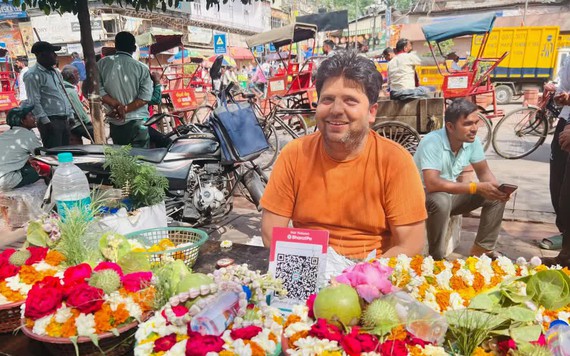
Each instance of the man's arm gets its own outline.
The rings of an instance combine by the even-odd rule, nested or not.
[[[41,103],[40,84],[36,74],[27,72],[23,79],[26,88],[27,96],[27,102],[35,107],[32,111],[37,120],[43,124],[47,124],[51,122]]]
[[[266,248],[271,246],[273,227],[287,227],[289,223],[290,218],[273,213],[263,208],[262,216],[261,227],[263,243]]]
[[[425,235],[425,221],[421,221],[412,224],[400,226],[390,226],[391,233],[392,245],[381,257],[395,257],[401,254],[404,254],[408,256],[414,256],[422,253],[426,242]]]
[[[466,183],[454,182],[441,178],[440,171],[429,169],[422,170],[422,172],[427,193],[440,192],[445,192],[451,194],[470,194],[470,187],[471,183]],[[507,201],[509,196],[497,189],[498,185],[490,170],[483,175],[484,178],[489,180],[476,183],[476,193],[481,195],[487,199],[494,200]],[[473,165],[480,181],[482,178],[477,171],[476,165],[486,164],[486,160]]]

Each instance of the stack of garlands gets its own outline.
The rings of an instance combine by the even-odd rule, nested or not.
[[[439,315],[425,313],[424,318],[412,318],[412,314],[418,310],[425,312],[424,305],[405,297],[401,302],[396,298],[388,299],[382,296],[391,295],[397,291],[389,279],[393,271],[390,267],[384,266],[377,262],[366,262],[350,267],[332,281],[330,286],[322,289],[308,300],[306,306],[295,306],[284,327],[284,340],[287,355],[446,355],[444,348],[435,345],[442,342],[446,328]],[[411,330],[422,333],[422,339],[413,334]]]
[[[250,271],[246,265],[233,265],[226,268],[222,268],[209,275],[195,273],[185,276],[178,284],[178,291],[185,290],[171,297],[166,305],[150,319],[139,326],[136,335],[137,344],[135,348],[135,355],[177,355],[204,356],[209,353],[217,353],[221,355],[266,355],[279,354],[279,349],[283,320],[278,310],[267,305],[266,298],[269,292],[284,293],[281,282],[268,275],[261,275],[259,271]],[[222,330],[220,335],[204,335],[192,330],[191,323],[194,316],[209,305],[218,294],[225,291],[235,291],[239,296],[239,308],[235,318],[227,330]]]
[[[0,253],[0,305],[14,303],[24,301],[33,284],[48,276],[54,276],[62,267],[62,262],[66,259],[61,253],[41,247],[29,247],[21,250],[7,249]]]
[[[71,338],[82,336],[96,339],[98,334],[106,332],[117,332],[117,329],[134,321],[142,321],[145,314],[152,310],[154,305],[155,287],[151,284],[152,272],[139,272],[124,274],[122,269],[118,264],[110,262],[101,262],[93,269],[86,263],[67,268],[61,277],[53,276],[47,276],[33,286],[28,293],[25,303],[22,307],[26,327],[32,330],[36,335],[45,336]]]

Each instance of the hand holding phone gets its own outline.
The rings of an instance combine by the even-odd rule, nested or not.
[[[510,195],[518,189],[518,186],[510,184],[506,184],[504,183],[499,186],[498,190],[508,195]]]

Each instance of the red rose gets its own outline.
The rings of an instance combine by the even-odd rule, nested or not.
[[[10,277],[14,276],[19,273],[20,268],[19,266],[15,266],[9,263],[10,262],[5,262],[0,264],[0,280],[3,280]]]
[[[419,338],[418,338],[411,334],[409,334],[407,338],[406,343],[409,345],[415,346],[419,346],[422,348],[423,348],[427,345],[431,345],[431,342],[425,341]]]
[[[45,277],[43,280],[33,285],[27,296],[25,306],[24,316],[36,320],[53,313],[60,307],[63,299],[63,292],[59,278],[53,277]]]
[[[76,285],[85,283],[87,279],[91,278],[92,271],[91,267],[88,263],[83,263],[78,265],[70,267],[65,270],[63,279],[65,287],[71,287]]]
[[[314,319],[315,318],[314,313],[314,302],[316,298],[317,294],[311,294],[308,298],[306,302],[306,306],[308,307],[308,317],[312,319]]]
[[[155,340],[154,345],[153,352],[157,353],[158,352],[165,352],[170,350],[177,342],[175,333],[173,333],[162,337]]]
[[[342,333],[338,327],[332,324],[327,323],[326,319],[319,318],[316,323],[312,325],[309,331],[309,335],[315,337],[319,339],[328,339],[328,340],[340,342],[342,337]]]
[[[136,292],[144,288],[149,285],[152,278],[152,272],[135,272],[137,273],[132,273],[125,275],[121,278],[121,282],[122,282],[125,289],[130,292]]]
[[[258,335],[262,330],[263,329],[257,326],[252,325],[250,326],[249,326],[237,329],[233,329],[230,333],[230,335],[234,340],[241,339],[246,340],[250,340],[254,337]]]
[[[113,270],[121,277],[123,276],[123,272],[121,267],[117,264],[112,262],[106,262],[106,261],[98,264],[94,269],[94,271],[99,271],[107,269],[109,269]]]
[[[408,351],[405,342],[401,340],[389,340],[380,345],[380,354],[388,356],[408,356]]]
[[[0,266],[4,263],[8,263],[11,255],[16,252],[16,250],[11,248],[5,250],[0,253]]]
[[[362,349],[362,352],[375,352],[379,345],[380,344],[378,339],[374,335],[368,334],[358,334],[356,337],[359,342]]]
[[[196,332],[189,332],[189,338],[186,345],[186,356],[204,356],[210,352],[218,352],[222,351],[224,343],[223,339],[219,336],[209,335],[203,336]]]
[[[361,354],[362,352],[362,348],[359,341],[353,333],[351,332],[350,334],[342,336],[342,338],[340,342],[340,345],[345,352],[350,356],[356,356]]]
[[[49,249],[46,247],[39,247],[31,246],[26,249],[30,252],[30,257],[26,260],[25,264],[27,265],[31,265],[40,261],[44,260],[47,254]]]
[[[80,284],[71,290],[67,298],[67,305],[77,308],[81,312],[87,314],[95,312],[99,310],[104,301],[103,298],[104,294],[103,290],[91,286],[87,284]]]
[[[175,306],[172,306],[172,311],[174,312],[175,316],[179,317],[184,315],[188,313],[189,309],[183,305],[179,305]],[[172,323],[171,322],[166,315],[165,310],[162,310],[161,314],[166,321],[167,325],[169,325]]]
[[[508,354],[510,350],[516,350],[517,348],[516,342],[511,338],[504,340],[497,343],[499,350],[505,354]]]

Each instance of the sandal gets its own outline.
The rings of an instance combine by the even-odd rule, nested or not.
[[[493,250],[485,253],[483,254],[485,255],[493,260],[495,260],[499,258],[500,257],[504,257],[505,255],[498,251],[494,250]]]
[[[539,241],[538,245],[541,249],[550,250],[558,250],[562,248],[562,239],[563,239],[561,234],[560,234],[545,238],[540,242]]]

